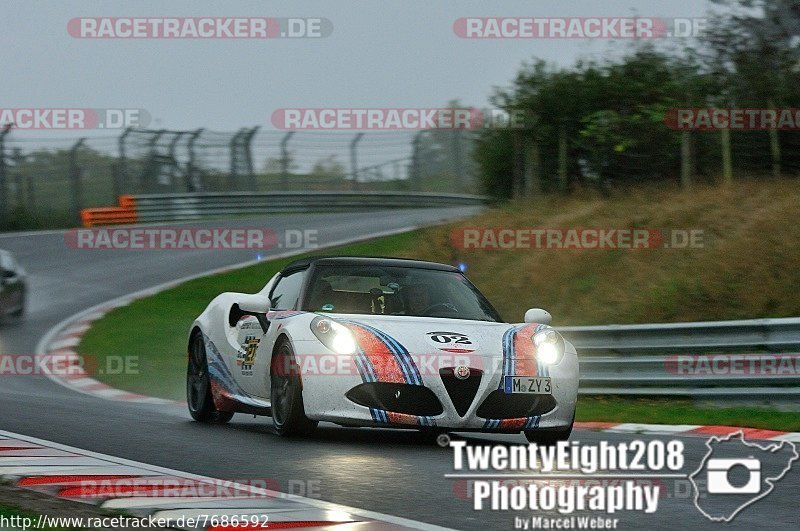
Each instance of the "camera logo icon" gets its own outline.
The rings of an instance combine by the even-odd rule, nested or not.
[[[709,459],[706,466],[707,472],[707,490],[709,494],[758,494],[761,489],[761,465],[760,460],[752,458],[743,458],[727,459],[721,458]],[[736,485],[731,481],[731,472],[743,467],[749,474],[747,481],[742,484],[738,481]]]

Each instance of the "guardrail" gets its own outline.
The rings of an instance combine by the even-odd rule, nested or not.
[[[782,400],[800,398],[800,354],[789,354],[800,352],[800,318],[783,318],[778,319],[660,324],[559,327],[564,336],[575,345],[580,357],[581,369],[580,393],[585,394],[698,397],[703,398],[726,397]]]
[[[350,192],[307,191],[303,192],[247,192],[159,194],[119,196],[119,207],[88,208],[81,211],[82,224],[88,227],[101,225],[143,222],[186,221],[217,217],[302,212],[334,212],[407,208],[429,208],[459,206],[477,206],[487,203],[486,197],[464,194],[409,192]]]

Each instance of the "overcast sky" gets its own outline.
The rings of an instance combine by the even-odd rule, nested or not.
[[[112,1],[37,2],[5,0],[0,21],[3,107],[42,107],[145,108],[154,118],[153,126],[174,129],[210,128],[216,130],[233,130],[246,125],[260,125],[269,130],[271,111],[283,107],[439,107],[454,97],[469,105],[486,106],[494,86],[507,86],[523,63],[537,57],[566,66],[580,57],[601,58],[629,47],[630,41],[552,40],[465,40],[454,35],[453,22],[460,17],[489,16],[628,16],[701,17],[707,8],[706,2],[684,1],[607,0],[602,2],[506,0],[502,2],[409,0],[337,0],[284,2]],[[190,40],[75,39],[66,32],[69,19],[88,16],[224,16],[325,17],[333,23],[333,35],[322,39]]]

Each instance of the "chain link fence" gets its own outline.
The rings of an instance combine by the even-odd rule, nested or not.
[[[116,205],[120,195],[156,193],[327,190],[410,191],[473,193],[478,191],[475,166],[472,162],[473,132],[448,130],[356,133],[352,132],[302,132],[264,131],[256,127],[230,132],[219,132],[202,129],[187,131],[127,129],[116,135],[81,138],[33,138],[7,127],[0,132],[0,229],[7,230],[77,225],[81,208]]]
[[[598,188],[604,192],[636,184],[675,181],[686,187],[692,184],[730,184],[739,178],[792,177],[800,176],[800,136],[794,131],[705,131],[681,132],[664,130],[664,137],[656,141],[641,142],[632,147],[592,144],[575,132],[579,127],[566,124],[557,128],[556,134],[545,136],[529,130],[492,131],[483,140],[483,146],[502,146],[504,151],[491,161],[497,172],[483,172],[483,192],[506,198],[532,196],[541,193],[566,193],[575,188]]]

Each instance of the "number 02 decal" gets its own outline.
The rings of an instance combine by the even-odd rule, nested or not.
[[[450,344],[471,345],[472,341],[466,335],[458,333],[448,332],[430,332],[426,333],[433,342],[441,344]]]

